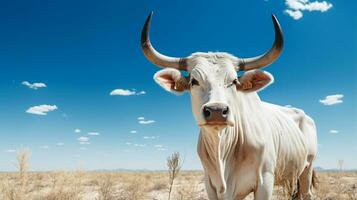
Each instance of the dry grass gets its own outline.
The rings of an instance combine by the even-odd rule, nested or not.
[[[45,193],[39,193],[34,199],[58,200],[78,200],[82,199],[82,197],[83,187],[82,182],[84,174],[85,173],[78,171],[74,172],[56,172],[53,174],[51,174],[51,180],[52,182],[48,189],[50,189]]]
[[[173,189],[174,181],[177,177],[179,174],[182,164],[182,163],[179,152],[174,152],[172,155],[167,158],[167,164],[169,176],[169,187],[168,200],[170,200],[172,189]]]
[[[97,200],[114,200],[115,198],[114,190],[115,192],[114,184],[115,184],[110,174],[106,174],[106,175],[101,176],[99,180],[95,182],[98,187],[98,195]]]
[[[29,149],[22,149],[17,152],[17,165],[19,178],[21,186],[21,189],[24,189],[27,183],[27,172],[29,168],[29,160],[30,154],[31,154]]]
[[[31,154],[29,149],[20,149],[17,153],[16,157],[17,159],[17,165],[18,173],[14,173],[6,174],[4,179],[2,176],[1,179],[0,190],[4,199],[13,200],[23,200],[28,198],[27,195],[30,192],[29,189],[28,175],[29,161],[30,154]]]
[[[316,192],[315,193],[317,197],[317,199],[325,200],[336,199],[347,199],[356,200],[357,198],[357,172],[326,172],[322,173],[319,173],[319,179],[318,188]]]
[[[80,200],[151,200],[155,199],[160,200],[164,200],[168,199],[168,190],[169,186],[167,182],[168,177],[167,172],[86,172],[80,171],[66,172],[46,172],[32,173],[26,172],[27,182],[22,189],[22,180],[18,173],[0,173],[0,200]],[[319,179],[318,190],[314,191],[317,200],[344,200],[357,199],[357,172],[342,173],[336,172],[318,172]],[[203,173],[199,171],[181,171],[174,184],[171,199],[178,200],[200,200],[207,199],[203,181]],[[275,187],[274,195],[274,199],[288,199],[281,187]],[[253,199],[251,194],[247,199]]]

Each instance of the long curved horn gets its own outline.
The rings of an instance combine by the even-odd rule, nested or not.
[[[150,41],[149,33],[150,29],[151,21],[153,13],[152,11],[147,18],[141,33],[141,45],[143,52],[148,60],[152,62],[154,64],[161,67],[166,68],[173,68],[181,70],[187,70],[186,58],[178,58],[166,56],[162,54],[155,50]]]
[[[254,69],[261,68],[268,65],[272,63],[278,58],[282,51],[283,45],[283,35],[282,30],[279,23],[277,19],[273,14],[272,16],[272,20],[274,25],[275,35],[275,40],[273,45],[271,49],[267,52],[259,56],[250,58],[240,58],[238,62],[238,66],[237,68],[238,70],[242,70],[244,71]]]

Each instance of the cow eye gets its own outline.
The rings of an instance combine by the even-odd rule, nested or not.
[[[226,87],[229,87],[234,86],[238,84],[238,79],[236,79],[232,81],[231,84],[230,84]]]
[[[198,87],[199,83],[196,79],[192,78],[190,82],[191,86],[197,85]]]
[[[232,81],[232,85],[237,85],[238,83],[238,79],[236,79]]]

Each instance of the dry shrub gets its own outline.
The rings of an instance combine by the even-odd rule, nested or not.
[[[2,197],[2,199],[13,200],[20,200],[24,199],[24,197],[22,191],[18,189],[16,182],[12,181],[11,181],[9,177],[3,177],[1,182],[0,185],[0,189],[1,193],[0,197]]]
[[[118,200],[140,200],[145,199],[146,191],[145,185],[147,185],[144,179],[139,178],[135,177],[134,179],[127,179],[123,184],[122,189],[118,198]]]
[[[317,199],[324,199],[330,191],[330,188],[328,184],[326,184],[326,178],[324,177],[320,177],[320,181],[318,187],[315,191],[315,195]]]
[[[176,199],[179,200],[199,200],[204,199],[201,195],[201,193],[198,186],[198,182],[188,182],[191,184],[185,184],[178,187],[177,190]]]
[[[97,200],[112,200],[117,199],[115,195],[114,183],[112,179],[112,175],[110,174],[106,175],[101,176],[97,182],[98,190],[98,195]]]
[[[125,200],[166,199],[168,198],[167,172],[118,172],[114,173],[102,172],[63,172],[45,172],[35,173],[25,172],[26,180],[25,186],[22,190],[22,184],[20,172],[0,173],[0,200],[62,200],[95,199],[102,200],[106,199]],[[318,172],[319,178],[319,183],[318,188],[313,191],[314,199],[319,200],[357,200],[357,173],[351,172]],[[174,183],[171,198],[175,200],[184,200],[188,199],[197,200],[207,199],[207,197],[202,180],[204,174],[200,171],[181,171]],[[282,186],[275,186],[273,196],[274,200],[281,200],[292,199]],[[254,195],[251,193],[247,199],[254,199]]]
[[[55,200],[79,200],[81,199],[82,187],[82,181],[83,173],[79,171],[75,172],[66,172],[68,173],[63,172],[55,173],[51,176],[52,178],[52,185],[51,190],[47,193],[38,197],[38,199]]]
[[[152,185],[148,191],[150,192],[151,191],[159,191],[165,189],[167,189],[167,185],[168,186],[165,180],[157,180],[156,178],[156,180]]]
[[[175,178],[178,176],[180,170],[182,165],[182,161],[180,157],[180,153],[178,152],[174,152],[172,155],[167,158],[167,164],[169,175],[169,189],[168,200],[170,200],[172,190]]]
[[[352,184],[352,186],[351,184],[349,188],[348,186],[346,193],[349,199],[353,200],[357,200],[357,184]]]
[[[22,149],[17,152],[17,166],[19,175],[20,183],[22,187],[22,188],[26,186],[28,176],[28,172],[27,172],[29,168],[29,160],[30,154],[31,154],[29,149]]]
[[[278,168],[282,169],[280,170],[275,172],[274,182],[276,189],[273,193],[276,199],[279,200],[292,199],[296,199],[298,194],[298,174],[288,173],[286,175],[286,171],[284,166],[279,166]]]
[[[18,170],[17,177],[18,178],[9,176],[3,180],[1,182],[1,186],[0,184],[2,195],[5,199],[14,200],[23,200],[27,199],[28,187],[28,172],[29,166],[30,150],[28,149],[21,149],[17,152],[16,159],[17,157],[17,162],[16,166]]]
[[[44,189],[49,186],[46,177],[47,179],[48,175],[44,173],[30,173],[28,179],[28,193],[42,191],[40,190]]]
[[[355,182],[356,180],[356,176],[352,177],[350,177],[352,173],[336,172],[323,172],[318,175],[320,179],[317,190],[315,191],[315,195],[316,199],[321,200],[339,199],[348,200],[357,200],[357,187]]]

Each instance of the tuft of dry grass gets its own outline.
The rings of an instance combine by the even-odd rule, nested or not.
[[[149,190],[150,191],[159,191],[165,189],[169,188],[168,187],[167,183],[165,182],[167,181],[157,180],[156,182],[152,183],[152,185]]]
[[[83,172],[79,171],[75,171],[77,172],[56,172],[51,175],[51,185],[48,192],[39,194],[35,197],[38,199],[55,200],[80,200],[82,192],[83,192],[82,183]]]
[[[26,195],[28,192],[28,176],[29,162],[30,154],[31,154],[29,149],[21,149],[17,151],[17,156],[16,154],[17,161],[16,165],[18,170],[18,174],[9,174],[7,178],[2,180],[1,183],[0,188],[3,195],[2,195],[5,199],[14,200],[23,200],[27,199]]]
[[[201,194],[198,184],[197,180],[196,182],[192,182],[192,184],[188,185],[189,184],[185,184],[178,186],[177,190],[176,199],[179,200],[199,200],[204,199]]]
[[[179,152],[174,152],[172,155],[167,158],[167,164],[169,176],[169,189],[168,200],[170,200],[172,189],[174,182],[174,181],[178,175],[180,171],[182,164],[182,160],[181,160]]]
[[[17,157],[17,167],[20,181],[21,187],[21,189],[24,189],[26,185],[27,181],[27,172],[29,168],[29,159],[31,154],[29,149],[22,149],[18,151],[17,154],[16,159]]]
[[[10,177],[8,176],[4,177],[2,177],[2,180],[0,184],[0,190],[2,194],[0,197],[2,196],[4,199],[13,200],[19,200],[23,199],[23,195],[19,191],[16,182],[12,181]]]
[[[98,181],[97,183],[98,187],[98,197],[95,199],[100,200],[112,200],[116,199],[114,192],[115,193],[114,183],[111,175],[109,174],[107,175],[102,175]]]
[[[142,178],[134,177],[135,178],[131,178],[131,180],[125,183],[124,184],[120,193],[118,200],[141,200],[146,199],[145,194],[146,196],[146,189],[145,187],[146,183]]]
[[[319,176],[319,183],[317,188],[315,191],[316,199],[320,200],[337,199],[342,199],[357,200],[357,172],[346,173],[344,172],[322,172]]]

